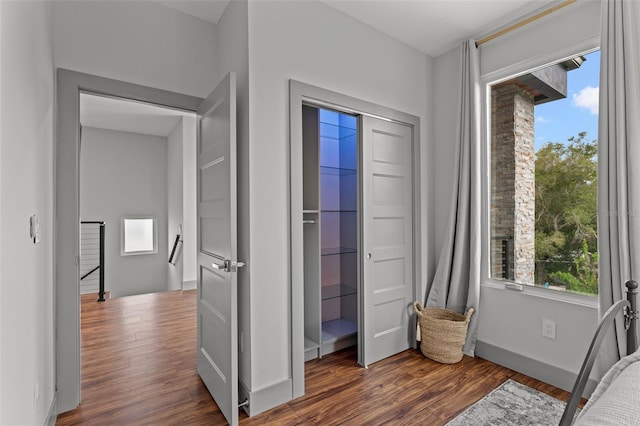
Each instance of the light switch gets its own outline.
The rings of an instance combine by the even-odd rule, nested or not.
[[[40,242],[40,224],[39,220],[35,214],[30,217],[30,237],[32,240],[34,244],[36,244]]]

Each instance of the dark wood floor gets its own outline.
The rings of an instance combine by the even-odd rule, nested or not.
[[[82,403],[78,409],[58,416],[57,425],[161,425],[170,424],[193,425],[219,425],[227,424],[198,376],[196,370],[196,291],[178,291],[120,298],[97,304],[95,295],[82,296]],[[409,350],[374,364],[367,369],[357,367],[355,350],[346,350],[306,363],[306,395],[265,413],[249,418],[241,411],[241,425],[308,425],[312,424],[331,425],[440,425],[444,424],[509,378],[563,400],[568,398],[567,392],[479,358],[464,357],[463,361],[454,365],[444,365],[426,359],[417,350]]]

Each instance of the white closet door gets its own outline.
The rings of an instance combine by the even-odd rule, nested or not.
[[[365,366],[409,348],[413,334],[410,329],[409,322],[412,302],[414,298],[413,253],[413,177],[412,162],[413,142],[412,127],[365,116],[362,120],[362,273],[362,305],[359,362]]]

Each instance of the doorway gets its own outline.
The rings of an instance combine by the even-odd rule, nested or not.
[[[81,293],[95,292],[95,276],[102,271],[104,288],[112,298],[139,294],[196,288],[196,228],[195,193],[196,119],[195,114],[141,102],[103,96],[82,92],[80,96],[81,139],[79,176],[81,229],[80,250]],[[98,221],[104,231],[103,270],[94,272],[95,240],[90,238]]]
[[[355,207],[329,212],[337,217],[352,213],[355,219],[344,221],[344,228],[356,228],[357,239],[355,253],[356,261],[346,262],[350,269],[356,268],[356,292],[344,296],[356,298],[358,362],[363,367],[413,346],[415,341],[411,304],[419,293],[420,261],[420,217],[419,118],[414,116],[324,89],[290,80],[291,228],[292,366],[293,398],[304,395],[304,361],[312,357],[313,350],[307,350],[315,343],[308,337],[307,315],[316,316],[313,310],[316,303],[309,304],[309,294],[318,283],[317,296],[322,300],[322,260],[309,264],[309,246],[316,245],[322,248],[322,243],[313,241],[314,213],[322,225],[324,211],[320,200],[316,212],[308,203],[308,187],[315,184],[306,170],[313,161],[305,148],[305,138],[314,131],[305,128],[303,117],[315,108],[319,111],[323,109],[355,118],[357,123],[356,168],[351,170],[355,177],[357,198]],[[316,159],[319,183],[322,178],[321,168],[326,165]],[[318,342],[320,356],[323,349],[323,342]],[[312,278],[317,270],[321,278]],[[322,239],[322,230],[315,232]],[[338,228],[343,228],[342,222],[338,221]]]
[[[56,210],[55,276],[56,288],[55,300],[56,334],[56,375],[58,403],[58,412],[64,412],[76,408],[80,402],[80,294],[79,281],[80,201],[79,197],[80,123],[80,93],[84,92],[148,103],[194,113],[203,99],[63,69],[57,69],[57,108],[58,120],[56,144],[56,170],[55,174]]]
[[[58,128],[56,152],[56,313],[56,367],[58,399],[58,412],[69,411],[78,406],[81,400],[80,361],[79,240],[80,207],[79,181],[80,136],[79,99],[81,93],[91,93],[113,98],[121,98],[158,105],[197,114],[197,143],[196,156],[197,178],[195,189],[197,196],[197,254],[198,263],[197,282],[198,304],[197,315],[198,373],[226,418],[233,424],[237,423],[238,400],[237,389],[238,376],[237,359],[237,272],[245,263],[237,261],[236,106],[236,75],[232,71],[226,75],[206,99],[198,98],[76,72],[59,69],[57,85],[58,113]],[[204,271],[213,272],[219,285],[212,287],[211,280],[204,281]],[[217,317],[214,321],[203,321],[204,311]],[[218,377],[212,381],[209,372],[214,370]]]
[[[357,344],[360,264],[359,259],[359,151],[359,121],[358,116],[305,104],[302,108],[303,142],[303,181],[304,269],[305,273],[304,286],[305,361],[321,357],[332,352]]]
[[[89,404],[96,391],[91,380],[96,373],[102,375],[104,387],[135,383],[131,378],[140,374],[141,363],[134,361],[141,347],[152,349],[143,357],[147,365],[159,364],[178,355],[173,343],[178,340],[161,319],[165,317],[170,303],[182,306],[195,299],[195,292],[171,291],[185,289],[185,272],[190,272],[195,282],[195,199],[183,199],[183,181],[192,175],[188,186],[195,187],[195,115],[142,102],[87,93],[83,91],[80,95],[79,215],[81,219],[79,257],[81,306],[80,325],[82,340],[80,367],[84,402]],[[186,319],[180,341],[196,342],[195,326],[195,303],[179,317]],[[178,227],[193,231],[189,234],[179,231],[181,240],[171,261],[172,239]],[[101,244],[97,248],[95,234],[99,227]],[[163,332],[154,337],[154,327]],[[107,378],[122,375],[111,383]],[[193,315],[189,322],[187,311]],[[169,292],[177,294],[153,294]]]

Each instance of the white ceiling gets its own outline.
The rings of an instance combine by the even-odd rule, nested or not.
[[[464,40],[485,35],[539,9],[547,7],[552,3],[559,3],[559,0],[318,0],[401,41],[433,57],[437,56],[457,46]],[[184,13],[217,23],[230,0],[152,0]],[[289,1],[309,1],[307,0],[285,0]],[[253,1],[271,1],[269,0],[249,0]]]
[[[503,27],[521,17],[539,9],[553,2],[553,0],[387,0],[320,0],[323,2],[433,57],[437,56],[454,48],[467,39],[486,35],[490,32]]]
[[[83,127],[92,127],[113,130],[167,137],[181,118],[181,117],[192,114],[144,103],[92,95],[82,93],[80,99],[80,121]]]

